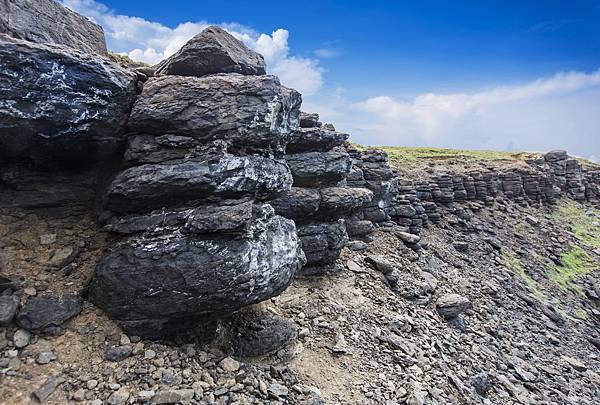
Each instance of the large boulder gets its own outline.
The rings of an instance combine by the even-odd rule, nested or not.
[[[211,153],[188,160],[175,160],[154,164],[145,164],[126,169],[118,174],[109,186],[105,198],[105,208],[114,212],[123,213],[149,210],[164,207],[190,206],[197,202],[219,201],[223,199],[251,197],[264,200],[287,191],[292,187],[292,177],[284,161],[253,155],[241,157],[223,153]]]
[[[135,93],[135,75],[104,58],[87,54],[65,47],[54,45],[42,45],[16,39],[0,33],[0,158],[42,162],[55,161],[63,163],[76,162],[86,162],[103,155],[104,151],[110,150],[121,141],[123,131]]]
[[[107,54],[104,32],[101,26],[94,23],[87,18],[70,10],[54,0],[1,0],[0,5],[0,32],[21,39],[37,43],[50,43],[68,46],[88,53]]]
[[[290,283],[296,271],[304,265],[305,261],[293,221],[274,215],[270,205],[264,205],[254,211],[251,223],[244,234],[236,236],[223,235],[218,238],[207,238],[200,234],[188,234],[176,232],[158,236],[144,235],[130,237],[112,247],[99,263],[89,289],[89,299],[130,332],[145,336],[157,336],[191,328],[193,320],[203,320],[226,315],[246,306],[268,299],[281,293]]]
[[[210,26],[187,42],[178,52],[159,63],[156,68],[156,75],[203,76],[218,73],[237,73],[245,75],[263,75],[267,72],[265,62],[262,55],[246,47],[243,43],[221,28],[214,26]]]
[[[229,149],[244,153],[256,151],[265,152],[266,146],[282,152],[289,137],[290,132],[297,128],[301,98],[300,93],[282,86],[276,76],[246,76],[234,73],[213,75],[199,78],[195,77],[165,76],[152,78],[145,84],[143,92],[134,105],[129,121],[129,128],[134,132],[159,135],[170,134],[188,136],[206,142],[213,140],[224,140],[230,145]]]

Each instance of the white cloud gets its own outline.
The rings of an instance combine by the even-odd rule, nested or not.
[[[559,73],[549,78],[543,78],[519,86],[501,86],[486,91],[442,95],[431,93],[422,94],[408,101],[401,100],[385,95],[374,97],[353,105],[348,111],[354,111],[355,115],[343,114],[347,119],[344,125],[357,131],[359,137],[368,138],[371,144],[419,145],[453,147],[505,149],[509,147],[525,150],[539,150],[559,147],[576,149],[572,152],[589,156],[593,152],[597,154],[600,150],[600,121],[597,116],[600,109],[600,70],[591,73],[575,72]]]
[[[154,64],[173,54],[191,38],[211,24],[207,21],[187,22],[180,24],[173,29],[159,23],[132,16],[118,15],[103,4],[93,0],[62,0],[62,4],[90,18],[104,28],[109,49],[115,52],[127,54],[133,60]],[[236,23],[218,24],[244,43],[264,56],[269,72],[278,75],[284,85],[294,88],[306,95],[315,94],[323,84],[322,71],[317,60],[299,57],[291,55],[288,43],[289,33],[286,29],[278,29],[271,34],[258,33],[252,29]]]
[[[314,51],[314,52],[317,57],[324,58],[332,58],[340,55],[341,51],[337,49],[331,48],[319,48]]]

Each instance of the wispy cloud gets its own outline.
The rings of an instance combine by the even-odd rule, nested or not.
[[[315,55],[321,58],[330,58],[339,56],[342,52],[338,49],[334,48],[320,48],[314,51]]]
[[[408,100],[399,99],[389,95],[375,96],[359,102],[340,101],[338,96],[332,97],[330,102],[324,98],[322,103],[333,108],[331,118],[335,117],[340,128],[352,133],[355,141],[377,145],[400,145],[532,150],[564,148],[583,156],[600,155],[600,120],[597,115],[600,110],[600,70],[591,73],[579,72],[559,73],[551,77],[538,79],[521,85],[499,86],[482,91],[447,94],[425,93]],[[330,119],[327,112],[323,119]]]
[[[211,24],[207,21],[186,22],[171,28],[157,22],[150,21],[137,17],[117,14],[102,3],[92,0],[62,0],[62,4],[81,14],[85,15],[102,26],[105,30],[108,46],[112,51],[126,54],[134,60],[153,64],[173,54],[191,38]],[[306,95],[315,94],[323,84],[322,70],[317,59],[303,58],[291,54],[288,41],[290,32],[280,28],[269,34],[257,32],[251,28],[237,23],[218,24],[251,48],[264,55],[269,72],[279,76],[283,84],[296,89]]]

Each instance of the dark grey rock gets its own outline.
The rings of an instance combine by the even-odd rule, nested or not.
[[[333,263],[339,256],[342,249],[348,240],[344,221],[340,220],[332,223],[321,223],[304,225],[298,226],[298,234],[302,243],[302,249],[306,255],[307,265],[324,265]]]
[[[194,151],[202,145],[200,141],[191,137],[171,134],[167,134],[159,136],[133,134],[128,137],[128,142],[126,151],[124,156],[126,161],[133,164],[152,163],[158,163],[170,160],[181,159],[187,156],[193,155]]]
[[[133,106],[128,125],[132,132],[157,135],[172,134],[188,136],[205,142],[218,139],[226,141],[230,149],[245,152],[254,150],[264,153],[267,146],[282,153],[291,133],[297,128],[301,98],[298,92],[281,86],[276,76],[246,76],[232,73],[200,77],[161,76],[149,79],[144,86],[143,92]]]
[[[287,144],[286,151],[289,154],[318,151],[319,152],[325,152],[342,145],[343,145],[350,135],[333,131],[327,131],[315,126],[314,128],[299,128],[291,133],[289,143]]]
[[[0,2],[0,32],[21,39],[37,43],[50,43],[68,46],[89,53],[106,54],[107,52],[103,28],[87,18],[65,7],[58,2],[51,0],[5,0]]]
[[[396,270],[397,270],[395,266],[389,261],[385,257],[378,255],[371,255],[367,256],[365,260],[370,264],[377,270],[385,275],[390,274]]]
[[[346,245],[347,248],[353,251],[363,251],[367,249],[368,249],[368,245],[366,242],[358,240],[352,240],[354,241],[349,241]]]
[[[281,293],[289,284],[294,274],[304,263],[304,258],[293,222],[273,214],[272,208],[266,204],[260,212],[255,212],[252,222],[245,235],[223,235],[218,238],[209,238],[194,235],[170,234],[129,238],[113,246],[100,261],[89,289],[89,299],[130,332],[142,336],[157,336],[191,328],[193,321],[226,315],[246,306],[265,300]]]
[[[359,210],[371,201],[373,193],[369,190],[360,188],[330,187],[319,189],[313,189],[297,187],[293,187],[290,191],[271,202],[277,213],[288,218],[293,219],[300,223],[305,223],[313,219],[322,219],[326,220],[345,217]]]
[[[471,378],[471,384],[479,396],[485,397],[491,388],[492,388],[493,384],[489,375],[485,373],[480,373],[476,375]]]
[[[235,328],[237,333],[237,337],[234,342],[234,348],[236,356],[249,357],[256,357],[270,354],[276,352],[291,342],[297,335],[297,330],[294,324],[290,321],[284,318],[266,313],[254,313],[250,314],[246,314],[236,323]]]
[[[14,317],[19,304],[19,299],[12,295],[0,295],[0,326],[4,327],[10,324]]]
[[[51,352],[40,352],[36,358],[36,363],[42,365],[44,365],[56,360],[58,358]]]
[[[0,158],[26,160],[43,163],[50,162],[86,164],[111,152],[122,139],[122,129],[127,119],[134,95],[135,81],[134,74],[106,59],[56,45],[42,45],[16,39],[0,34],[0,144]]]
[[[266,66],[262,55],[246,47],[243,43],[221,28],[214,26],[210,26],[187,42],[177,53],[162,61],[156,66],[155,75],[202,76],[219,73],[237,73],[245,75],[264,75],[266,71]]]
[[[349,236],[354,236],[359,237],[367,235],[374,232],[375,228],[372,222],[367,220],[347,220],[346,223],[347,231]]]
[[[104,357],[107,360],[115,362],[121,361],[125,359],[130,356],[133,350],[132,346],[126,345],[121,346],[110,346],[105,349]]]
[[[252,201],[225,201],[218,205],[207,205],[191,209],[171,210],[166,209],[154,211],[145,215],[130,215],[114,220],[111,224],[107,225],[106,229],[119,234],[149,233],[180,232],[202,234],[218,232],[223,233],[243,233],[251,221],[254,206]]]
[[[301,112],[300,117],[300,127],[303,128],[311,128],[320,127],[321,123],[319,121],[319,114],[317,113],[309,113]]]
[[[241,157],[219,153],[214,153],[190,160],[171,161],[158,164],[147,164],[130,168],[119,173],[108,187],[105,202],[105,209],[121,213],[155,209],[167,206],[176,206],[185,203],[189,206],[191,202],[204,202],[221,199],[250,197],[264,199],[285,192],[291,188],[292,179],[288,168],[284,162],[258,156]]]
[[[472,306],[470,300],[467,298],[458,294],[445,294],[438,299],[436,303],[437,310],[440,315],[447,319],[454,318],[461,314]]]
[[[301,187],[312,187],[335,186],[341,181],[345,179],[351,168],[352,164],[350,156],[345,152],[341,150],[335,150],[328,152],[308,152],[289,155],[285,156],[286,161],[290,168],[294,179],[294,186]]]
[[[16,320],[17,324],[21,327],[36,333],[49,334],[61,333],[63,323],[81,312],[83,301],[79,295],[65,295],[59,296],[44,295],[29,298],[18,314]]]
[[[292,187],[291,189],[280,197],[270,201],[276,213],[290,219],[306,219],[314,217],[317,213],[319,209],[321,201],[321,195],[318,189],[313,189],[297,187]]]

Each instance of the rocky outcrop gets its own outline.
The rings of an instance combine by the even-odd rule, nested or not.
[[[0,156],[5,160],[27,160],[34,163],[58,162],[64,165],[68,164],[94,161],[112,151],[122,140],[123,131],[135,93],[136,75],[101,57],[86,54],[63,46],[35,44],[31,42],[16,39],[0,34]]]
[[[277,213],[295,221],[307,262],[307,267],[301,271],[303,275],[322,274],[327,265],[333,264],[340,254],[348,239],[344,218],[352,215],[371,202],[373,195],[372,191],[362,188],[347,188],[346,179],[352,168],[352,162],[350,156],[342,146],[349,135],[336,132],[333,128],[320,124],[318,114],[300,113],[301,127],[291,134],[285,158],[293,177],[293,189],[271,202]]]
[[[120,169],[107,183],[102,200],[103,217],[108,223],[106,229],[115,235],[101,259],[89,288],[89,298],[131,333],[152,337],[175,333],[199,323],[226,316],[244,307],[276,296],[289,285],[296,271],[304,265],[305,259],[294,222],[277,215],[267,202],[290,191],[293,181],[291,172],[283,157],[285,146],[298,126],[301,98],[298,93],[281,85],[276,77],[267,75],[251,76],[226,72],[230,68],[216,64],[210,76],[194,77],[166,75],[167,69],[159,76],[149,79],[132,109],[128,124],[127,143]],[[179,55],[188,54],[190,62],[203,63],[205,57],[188,49]],[[235,54],[238,44],[220,43],[222,53]],[[202,41],[214,35],[216,30],[200,35]]]
[[[5,0],[0,2],[0,33],[8,34],[13,37],[41,44],[51,43],[71,47],[88,53],[105,55],[107,51],[103,29],[85,17],[74,12],[53,0]]]
[[[203,76],[218,73],[237,73],[245,75],[263,75],[267,72],[263,56],[248,48],[240,41],[221,28],[214,26],[210,26],[187,42],[178,52],[156,65],[156,75]]]

